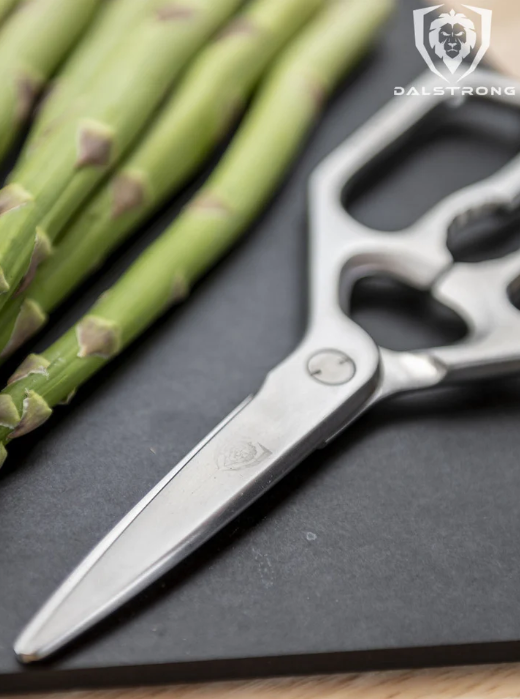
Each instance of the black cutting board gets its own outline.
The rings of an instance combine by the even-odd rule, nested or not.
[[[10,691],[422,665],[511,660],[520,657],[520,381],[512,380],[451,389],[392,401],[366,416],[328,448],[314,455],[190,560],[52,662],[27,669],[18,665],[11,650],[15,637],[34,612],[77,563],[120,517],[223,417],[260,384],[265,373],[293,349],[304,331],[307,300],[306,184],[313,167],[391,97],[395,85],[405,85],[424,69],[414,46],[411,11],[417,3],[404,1],[373,55],[338,94],[275,203],[242,244],[196,289],[188,303],[174,312],[80,392],[73,404],[59,412],[45,428],[14,445],[0,477],[0,690]],[[471,108],[464,113],[470,127],[463,135],[455,123],[435,136],[421,135],[422,145],[404,165],[402,157],[380,170],[393,177],[373,180],[369,191],[359,192],[351,208],[367,223],[392,230],[410,222],[447,193],[490,174],[517,152],[520,141],[520,117]],[[415,345],[458,336],[458,324],[406,290],[371,287],[357,300],[359,318],[392,346]],[[36,347],[41,348],[71,323],[167,223],[181,205],[179,201],[60,314]],[[433,332],[428,321],[434,315],[441,326]]]

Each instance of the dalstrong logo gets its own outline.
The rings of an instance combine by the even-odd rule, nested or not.
[[[459,82],[475,71],[489,49],[491,41],[492,11],[468,5],[463,5],[466,13],[458,12],[443,5],[439,5],[432,8],[414,10],[414,26],[416,46],[431,71],[447,82],[455,81]]]
[[[216,456],[215,461],[218,468],[226,470],[239,470],[257,465],[270,456],[272,452],[258,442],[250,441],[239,441],[227,450],[219,452]]]

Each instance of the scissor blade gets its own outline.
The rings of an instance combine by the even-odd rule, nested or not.
[[[112,531],[79,566],[50,599],[21,635],[14,648],[21,661],[30,662],[42,659],[57,650],[121,605],[191,553],[261,495],[303,458],[330,437],[366,397],[367,387],[359,373],[345,385],[324,385],[310,376],[297,353],[269,375],[258,395],[242,404],[140,502]]]

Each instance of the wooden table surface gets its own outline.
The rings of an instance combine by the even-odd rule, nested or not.
[[[507,74],[520,78],[520,48],[519,44],[520,16],[520,3],[516,0],[482,0],[474,5],[493,10],[493,19],[492,42],[488,56],[494,64],[496,68]],[[462,8],[462,4],[473,5],[473,3],[462,3],[457,1],[452,3],[454,7],[458,6]]]
[[[343,699],[520,699],[520,664],[482,667],[358,674],[324,677],[265,680],[243,683],[220,683],[188,686],[143,688],[128,690],[110,690],[94,692],[70,692],[59,695],[45,695],[40,699],[65,699],[72,696],[77,699]]]
[[[305,699],[408,699],[520,699],[520,664],[413,671],[385,672],[309,678],[300,678],[168,687],[143,688],[128,690],[110,690],[94,692],[70,692],[59,695],[42,695],[40,699],[63,698],[72,696],[76,699]],[[516,0],[480,0],[476,5],[493,9],[493,42],[489,55],[496,67],[506,73],[520,78],[520,2]],[[465,4],[454,2],[449,7]]]

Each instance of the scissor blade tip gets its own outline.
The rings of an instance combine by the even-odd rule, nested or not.
[[[31,664],[39,661],[43,659],[48,655],[43,648],[39,647],[34,638],[28,637],[24,632],[17,640],[14,645],[14,651],[17,658],[22,664]]]
[[[31,664],[37,662],[43,658],[37,653],[31,653],[19,651],[15,649],[15,653],[18,661],[24,664]]]

